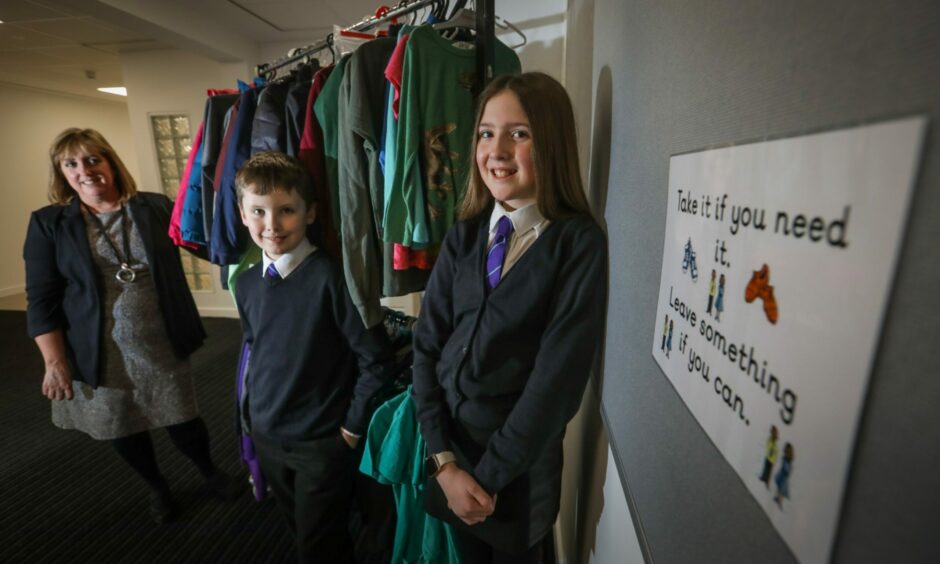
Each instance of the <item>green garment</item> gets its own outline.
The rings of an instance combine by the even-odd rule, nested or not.
[[[235,296],[235,290],[237,278],[244,272],[262,260],[262,251],[255,243],[249,242],[248,247],[241,257],[239,262],[235,265],[229,267],[228,278],[228,288],[234,302]]]
[[[470,150],[473,137],[474,105],[473,93],[476,71],[476,49],[455,46],[429,26],[421,26],[411,32],[405,49],[398,129],[395,147],[393,189],[385,205],[384,240],[414,247],[439,244],[455,220],[455,212],[465,193],[470,169],[474,164]],[[496,41],[494,75],[517,73],[521,68],[515,53],[503,43]]]
[[[390,91],[386,101],[384,157],[384,191],[382,227],[383,231],[383,237],[386,242],[392,242],[391,238],[384,236],[384,232],[387,227],[387,219],[390,200],[394,198],[396,169],[396,154],[398,130],[398,118],[394,113],[394,90],[390,84]],[[400,42],[405,35],[409,35],[418,26],[404,25],[399,32],[398,41]],[[416,196],[420,199],[422,210],[423,208],[423,193],[419,192]],[[427,245],[412,244],[412,248],[422,249]],[[421,225],[427,225],[422,216]]]
[[[430,271],[416,269],[394,270],[394,244],[383,241],[381,235],[384,204],[384,178],[379,159],[382,129],[385,119],[386,91],[389,83],[383,74],[396,43],[394,38],[378,38],[359,46],[346,64],[338,98],[338,122],[344,125],[338,131],[338,152],[339,198],[337,204],[342,220],[340,231],[344,272],[349,293],[366,326],[370,328],[382,323],[384,316],[380,302],[382,296],[398,296],[423,290]]]
[[[369,426],[360,471],[372,477],[381,483],[391,485],[396,499],[397,521],[393,551],[391,561],[396,563],[417,564],[460,564],[461,560],[456,545],[455,536],[451,526],[430,516],[425,512],[423,500],[426,475],[424,469],[425,443],[419,432],[414,405],[411,399],[411,385],[405,391],[389,400],[377,409]]]
[[[323,147],[327,180],[330,192],[332,214],[335,228],[338,232],[341,228],[341,218],[338,204],[339,198],[338,147],[338,132],[340,127],[338,111],[340,88],[349,56],[345,56],[337,63],[316,99],[314,103],[314,112],[323,134]]]

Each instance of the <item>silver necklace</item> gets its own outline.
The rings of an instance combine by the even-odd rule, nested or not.
[[[133,283],[136,278],[136,274],[129,266],[131,256],[129,236],[127,232],[127,215],[125,206],[122,204],[120,211],[122,220],[121,229],[123,237],[124,256],[122,257],[115,244],[108,235],[105,226],[99,217],[89,208],[83,204],[99,231],[114,253],[120,263],[120,267],[114,278],[125,284]]]

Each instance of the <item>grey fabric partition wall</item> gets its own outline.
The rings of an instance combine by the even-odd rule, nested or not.
[[[611,247],[610,301],[604,375],[600,384],[603,413],[616,461],[648,559],[657,562],[793,562],[794,557],[743,484],[684,405],[651,356],[663,248],[670,155],[738,143],[789,136],[912,115],[928,114],[930,121],[879,348],[871,372],[832,554],[835,562],[940,562],[940,374],[936,359],[940,343],[940,151],[940,5],[939,1],[813,0],[779,1],[759,0],[596,0],[594,7],[594,141],[592,153],[592,181],[606,184],[605,215]]]

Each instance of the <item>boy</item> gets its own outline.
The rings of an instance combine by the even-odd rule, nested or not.
[[[366,329],[347,292],[341,269],[306,239],[306,229],[316,218],[313,190],[306,173],[295,159],[281,153],[265,152],[252,156],[237,173],[236,182],[241,217],[254,242],[263,250],[263,261],[240,275],[236,288],[236,298],[245,340],[251,347],[250,365],[246,390],[252,438],[264,474],[295,535],[299,562],[352,562],[352,545],[347,526],[355,467],[354,448],[369,423],[368,402],[381,387],[391,358],[381,324],[372,333]]]

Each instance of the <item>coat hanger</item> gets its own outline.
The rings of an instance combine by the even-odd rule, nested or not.
[[[464,8],[459,8],[449,20],[432,25],[434,29],[442,31],[452,29],[476,29],[476,14],[472,9]],[[494,16],[494,26],[504,31],[512,31],[521,38],[521,42],[510,46],[511,49],[517,49],[527,44],[527,37],[518,27],[498,16]]]
[[[465,8],[460,8],[450,19],[437,23],[433,24],[433,28],[437,30],[445,30],[459,28],[463,28],[476,29],[476,14],[472,10]]]
[[[417,14],[420,10],[413,10],[409,15],[410,19],[408,25],[414,25],[415,23]],[[399,8],[403,7],[407,4],[407,0],[402,0],[397,7]]]
[[[331,65],[335,65],[336,61],[336,55],[334,47],[334,38],[333,33],[329,33],[326,38],[326,44],[328,48],[331,55]]]

